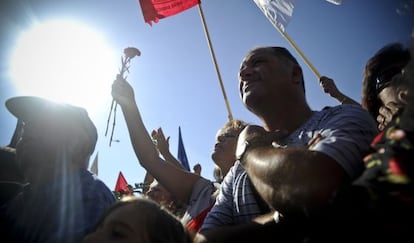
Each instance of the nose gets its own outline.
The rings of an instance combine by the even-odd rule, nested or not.
[[[239,78],[241,82],[245,79],[251,76],[252,74],[252,68],[251,68],[246,65],[242,67],[241,67],[239,71]]]

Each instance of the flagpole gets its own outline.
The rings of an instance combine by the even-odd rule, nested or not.
[[[215,55],[210,38],[210,37],[205,20],[203,11],[201,5],[201,0],[200,3],[198,5],[199,11],[203,26],[206,36],[208,43],[208,44],[213,61],[215,68],[219,81],[222,92],[226,106],[228,113],[229,122],[230,121],[234,120],[233,119],[232,113],[230,107],[225,90],[222,80],[218,65],[217,64]]]
[[[279,25],[277,25],[272,19],[272,23],[278,30],[282,35],[290,44],[302,58],[311,70],[314,73],[318,80],[318,82],[321,76],[317,69],[314,66],[309,60],[303,53],[296,44],[285,31],[283,31]]]

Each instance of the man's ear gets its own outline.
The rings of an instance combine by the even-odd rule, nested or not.
[[[292,79],[295,84],[300,84],[302,83],[303,75],[301,67],[298,65],[294,65],[292,69]]]

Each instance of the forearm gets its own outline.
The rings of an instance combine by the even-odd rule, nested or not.
[[[132,105],[127,107],[121,107],[126,121],[134,151],[141,165],[172,194],[180,201],[187,203],[191,195],[193,185],[199,178],[199,176],[186,172],[169,163],[167,163],[160,158],[157,150],[151,138],[144,125],[138,109],[136,106]],[[182,181],[187,181],[183,185]]]
[[[336,188],[341,184],[345,177],[345,173],[341,167],[333,160],[329,157],[319,152],[311,151],[305,148],[276,148],[258,147],[249,150],[243,158],[243,164],[253,184],[258,192],[269,205],[283,214],[290,213],[299,213],[319,208],[319,207],[327,202]]]
[[[197,234],[193,242],[196,243],[214,243],[243,242],[260,242],[264,243],[283,242],[302,242],[303,238],[303,225],[300,221],[293,224],[289,223],[276,223],[272,218],[265,223],[260,223],[253,221],[249,223],[229,226],[223,226],[203,231]]]
[[[334,96],[332,97],[334,98],[339,102],[342,104],[354,104],[361,105],[358,102],[347,96],[340,92]]]
[[[162,152],[162,155],[166,161],[170,163],[175,166],[176,166],[181,169],[185,169],[183,165],[173,156],[169,150],[165,152]]]
[[[130,105],[128,106],[123,106],[122,110],[127,126],[129,133],[130,139],[135,153],[140,163],[144,168],[149,169],[154,162],[160,159],[156,148],[152,141],[152,139],[148,133],[144,125],[140,114],[137,105]],[[154,175],[151,171],[150,173]]]

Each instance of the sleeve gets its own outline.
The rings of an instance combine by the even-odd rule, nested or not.
[[[192,191],[186,212],[181,221],[185,224],[198,217],[199,215],[204,213],[206,209],[210,209],[215,202],[215,194],[216,188],[212,182],[204,178],[200,177],[200,178],[193,187]]]
[[[221,185],[218,196],[217,195],[215,204],[206,217],[201,228],[201,231],[217,227],[224,225],[230,225],[234,224],[233,221],[233,187],[236,169],[239,164],[237,161],[234,166],[233,166],[225,177]]]
[[[370,150],[370,143],[378,131],[375,122],[369,114],[359,106],[353,105],[343,105],[332,108],[323,118],[323,124],[320,131],[321,135],[321,140],[309,149],[321,152],[336,160],[344,169],[352,180],[360,175],[364,168],[363,158]]]

